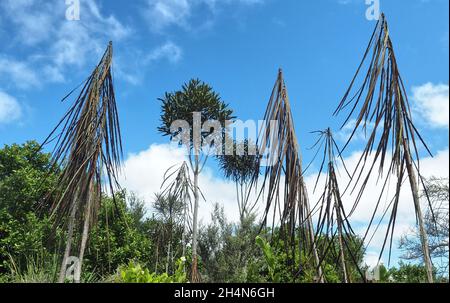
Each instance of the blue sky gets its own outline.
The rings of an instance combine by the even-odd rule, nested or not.
[[[367,6],[363,0],[169,0],[105,1],[81,0],[80,21],[67,21],[65,17],[67,7],[63,1],[23,0],[0,0],[0,145],[35,139],[42,142],[69,106],[58,101],[88,76],[111,39],[114,43],[114,66],[116,90],[127,163],[139,170],[124,170],[130,174],[124,183],[147,198],[156,188],[136,180],[148,173],[143,163],[152,163],[148,157],[168,154],[163,146],[168,140],[157,133],[160,109],[157,99],[167,91],[174,91],[191,78],[197,77],[211,84],[242,120],[262,118],[279,67],[283,68],[292,106],[296,128],[305,161],[309,161],[313,155],[308,149],[316,138],[309,132],[330,126],[343,138],[346,132],[338,132],[343,117],[333,118],[332,113],[346,89],[355,71],[375,25],[365,17]],[[448,176],[448,169],[438,169],[437,161],[448,161],[448,148],[449,2],[445,0],[381,0],[381,8],[387,17],[400,69],[414,108],[414,117],[432,151],[441,157],[436,160],[426,159],[430,175]],[[211,191],[230,190],[210,161],[210,171],[204,187],[212,186]],[[363,147],[362,139],[347,150],[349,159]],[[156,169],[147,178],[158,180]],[[404,225],[412,221],[409,216]]]

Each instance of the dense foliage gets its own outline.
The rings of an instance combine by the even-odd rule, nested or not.
[[[54,184],[55,180],[55,173],[50,170],[49,165],[50,155],[39,152],[40,146],[35,142],[28,142],[21,146],[16,144],[0,149],[0,274],[7,272],[12,258],[15,263],[15,267],[21,270],[25,269],[29,258],[39,255],[44,256],[54,249],[54,245],[47,244],[47,239],[51,226],[46,213],[46,205],[40,205],[39,201]]]
[[[152,202],[152,214],[147,214],[145,203],[134,195],[124,191],[113,198],[104,196],[96,225],[89,237],[82,280],[86,282],[165,283],[186,282],[189,271],[191,251],[189,246],[183,248],[181,210],[179,201],[163,198],[158,194]],[[5,146],[0,152],[0,282],[56,282],[61,260],[61,253],[64,247],[65,231],[54,228],[53,221],[48,215],[48,206],[40,204],[42,196],[54,185],[58,171],[49,168],[50,156],[40,151],[39,145],[33,141],[20,145]],[[260,230],[260,222],[251,214],[236,224],[227,221],[223,209],[216,204],[210,223],[199,227],[199,271],[203,282],[317,282],[313,262],[310,256],[296,254],[294,267],[290,262],[283,241],[279,241],[279,231]],[[380,282],[426,282],[426,272],[422,265],[402,264],[397,268],[385,269]],[[326,282],[342,282],[342,271],[331,253],[325,260],[323,266]],[[363,262],[364,254],[358,239],[353,239],[356,245],[350,249],[359,262]],[[360,282],[361,278],[357,268],[348,262],[351,282]],[[193,233],[187,232],[185,243],[189,243]],[[293,273],[293,268],[302,269]],[[325,239],[319,239],[318,244]]]

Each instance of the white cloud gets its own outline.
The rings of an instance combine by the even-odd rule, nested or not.
[[[366,265],[370,268],[373,268],[379,265],[379,253],[371,251],[367,251],[365,257],[365,261],[364,259],[365,265]]]
[[[170,167],[186,160],[183,150],[172,147],[168,144],[152,144],[149,149],[136,154],[130,154],[125,162],[121,183],[125,188],[137,192],[149,202],[154,198],[154,194],[159,192],[164,173]],[[230,210],[227,214],[234,218],[238,218],[237,212],[232,212],[235,208],[235,189],[232,183],[214,175],[211,170],[206,169],[200,178],[200,185],[207,199],[208,203],[215,202],[223,203]],[[359,224],[365,224],[370,220],[381,186],[376,180],[372,180],[369,184],[366,192],[361,200],[361,203],[351,218],[352,222]],[[439,177],[448,177],[449,173],[448,165],[449,159],[448,149],[437,153],[434,158],[428,157],[421,159],[421,172],[424,177],[428,178],[432,176]],[[406,182],[401,194],[399,208],[399,224],[411,224],[415,223],[414,209],[408,183]],[[318,174],[312,174],[304,179],[310,191],[312,205],[319,200],[320,190],[311,193]],[[361,154],[359,151],[344,160],[350,172],[354,168]],[[345,194],[344,199],[345,206],[348,212],[355,195]],[[338,175],[342,192],[348,180],[345,174]],[[391,181],[389,192],[391,198],[395,185]],[[387,197],[382,197],[382,207],[386,205]],[[321,178],[319,189],[325,178]],[[338,170],[342,173],[342,167]],[[206,217],[210,214],[206,211]]]
[[[350,119],[334,136],[335,138],[340,141],[346,143],[349,139],[353,132],[356,125],[356,119]],[[362,123],[358,128],[358,129],[353,135],[352,140],[355,141],[365,140],[370,136],[372,131],[375,124],[373,123],[368,123],[365,130],[363,129],[362,128]]]
[[[67,7],[64,1],[54,0],[50,1],[34,0],[4,0],[0,4],[4,16],[13,30],[11,34],[12,45],[32,52],[25,52],[25,57],[20,62],[16,59],[3,59],[3,63],[8,63],[7,67],[0,64],[0,74],[12,75],[12,83],[20,88],[36,86],[45,82],[60,82],[65,80],[63,76],[69,68],[81,68],[88,64],[95,64],[110,40],[119,41],[128,37],[131,33],[131,29],[120,22],[112,15],[108,16],[102,15],[100,7],[92,0],[80,1],[81,20],[77,21],[69,21],[65,19],[65,11]],[[35,77],[39,73],[45,76]],[[18,81],[20,76],[25,81]]]
[[[92,31],[97,32],[99,31],[106,32],[107,35],[111,37],[112,40],[120,40],[125,38],[130,35],[132,31],[129,27],[124,25],[119,21],[112,15],[106,17],[102,15],[98,6],[95,1],[91,0],[84,0],[84,1],[89,9],[87,11],[90,24],[89,25]]]
[[[376,205],[383,184],[381,180],[377,182],[377,177],[373,176],[369,182],[358,206],[350,218],[350,221],[356,232],[360,235],[364,235]],[[397,249],[397,245],[401,235],[415,226],[415,211],[409,184],[406,180],[401,192],[398,209],[398,213],[393,240],[394,250]],[[425,178],[434,177],[449,177],[449,151],[447,149],[437,153],[434,158],[428,157],[421,159],[420,164],[421,173]],[[368,246],[368,250],[372,255],[377,254],[377,259],[381,250],[388,225],[388,217],[381,221],[379,229]],[[369,234],[370,239],[381,218],[383,213],[390,202],[395,192],[395,183],[392,179],[388,184],[387,193],[382,197],[378,214],[375,218],[374,223]],[[322,176],[315,193],[311,192],[317,178],[317,173],[308,176],[305,180],[307,186],[310,190],[310,199],[313,206],[319,199],[324,184],[325,176]],[[351,194],[349,190],[342,198],[347,214],[349,214],[358,192],[359,187]],[[352,172],[359,160],[361,155],[360,151],[355,153],[344,159],[348,170]],[[342,194],[349,180],[343,168],[339,167],[340,174],[338,176],[339,184]],[[370,260],[366,260],[367,263],[374,263]],[[372,158],[368,159],[369,164]],[[389,164],[390,163],[386,163],[386,168]]]
[[[4,0],[0,5],[7,16],[13,23],[17,30],[16,40],[27,45],[34,45],[50,37],[56,19],[53,17],[57,3],[49,1],[27,0]],[[60,2],[59,7],[64,4]]]
[[[10,80],[11,84],[23,89],[39,87],[46,83],[64,82],[69,70],[71,75],[88,66],[93,66],[101,55],[109,41],[120,42],[136,38],[134,29],[127,24],[122,23],[115,15],[102,13],[101,1],[89,0],[80,1],[80,21],[70,21],[65,19],[65,12],[68,7],[63,0],[4,0],[0,2],[2,29],[9,28],[8,30],[0,30],[2,37],[11,42],[0,51],[0,58],[4,58],[3,63],[9,63],[1,68],[0,75],[3,80]],[[218,13],[219,9],[234,4],[242,6],[250,6],[264,1],[262,0],[145,0],[142,10],[153,30],[161,31],[173,25],[184,29],[202,28],[212,23]],[[130,67],[159,60],[166,60],[174,64],[181,59],[183,53],[181,47],[170,41],[150,51],[140,51],[130,48],[117,52],[115,58],[123,58],[120,63],[121,67],[116,72],[116,77],[135,85],[140,82],[139,68]],[[22,49],[19,56],[14,49]]]
[[[176,63],[181,59],[182,55],[182,49],[177,45],[170,41],[158,47],[151,52],[146,59],[147,62],[157,61],[161,59],[166,59],[170,62],[172,63]]]
[[[80,21],[63,21],[55,33],[56,39],[50,48],[52,55],[51,55],[54,66],[60,69],[66,66],[75,66],[82,67],[87,63],[94,62],[86,60],[97,60],[105,49],[109,40],[120,41],[125,38],[131,33],[131,29],[123,25],[113,16],[104,17],[100,12],[100,9],[94,1],[90,0],[81,1],[82,6],[80,10],[82,13]]]
[[[23,89],[40,86],[40,80],[35,70],[30,67],[28,63],[18,61],[14,59],[5,57],[0,55],[0,78],[11,81],[18,87]]]
[[[19,119],[22,115],[22,109],[18,101],[13,97],[1,91],[0,92],[0,124],[5,124],[10,123]]]
[[[122,186],[136,193],[145,200],[149,209],[155,194],[160,192],[164,174],[168,168],[174,165],[179,165],[186,160],[183,150],[174,148],[167,144],[160,145],[154,144],[148,149],[137,154],[130,154],[125,162],[121,182]],[[236,202],[234,184],[225,180],[221,177],[215,175],[208,167],[201,175],[199,179],[200,187],[206,198],[206,202],[200,201],[199,217],[205,223],[209,222],[214,201],[218,203],[224,207],[227,218],[237,223],[239,217]],[[358,234],[363,235],[370,219],[381,188],[381,184],[372,179],[368,184],[367,189],[361,200],[360,204],[350,219],[355,230]],[[397,250],[397,242],[402,234],[415,226],[415,218],[414,207],[409,189],[409,183],[405,182],[401,193],[398,211],[398,217],[394,237],[394,250]],[[447,149],[437,153],[434,158],[428,157],[421,159],[421,173],[427,178],[432,176],[439,177],[449,177],[449,151]],[[385,219],[380,225],[379,229],[368,246],[366,262],[369,265],[375,265],[382,246],[388,223]],[[316,193],[311,192],[318,174],[312,174],[305,178],[305,181],[310,193],[310,199],[312,206],[317,202],[320,194],[321,182]],[[344,159],[349,170],[355,167],[361,153],[357,152]],[[352,195],[344,194],[343,202],[348,213],[350,209],[356,193]],[[348,180],[343,173],[339,177],[341,190],[343,190]],[[380,214],[382,213],[390,200],[386,196],[382,198]],[[391,198],[395,188],[394,183],[390,182],[388,194]],[[378,214],[374,222],[376,227],[382,215]],[[382,261],[387,261],[385,254]],[[370,235],[374,232],[372,228]]]
[[[167,0],[163,1],[159,0],[147,0],[148,6],[145,12],[148,17],[152,30],[159,31],[169,26],[173,25],[177,25],[183,27],[187,26],[187,20],[191,14],[191,9],[192,1],[186,0]]]
[[[150,148],[137,154],[130,154],[124,164],[123,174],[120,180],[123,187],[136,193],[146,201],[146,206],[150,209],[156,193],[160,192],[165,172],[171,167],[175,165],[181,165],[186,159],[183,150],[171,147],[169,144],[152,144]],[[227,218],[233,221],[237,222],[239,217],[238,210],[235,198],[235,189],[234,184],[216,177],[210,169],[206,168],[199,177],[199,186],[207,202],[200,198],[199,217],[203,222],[209,222],[214,202],[224,206]]]
[[[365,192],[358,207],[351,218],[353,222],[362,224],[367,223],[370,219],[383,184],[381,180],[377,182],[377,176],[374,175],[369,182]],[[421,174],[426,178],[433,177],[449,177],[449,171],[448,167],[449,159],[449,151],[446,149],[437,153],[433,158],[429,157],[422,158],[420,161]],[[414,206],[412,203],[412,197],[410,191],[409,183],[405,182],[401,192],[400,201],[398,212],[401,217],[403,222],[411,222],[415,221],[414,214]],[[353,172],[361,156],[361,152],[356,152],[344,159],[346,165],[349,172]],[[349,189],[343,197],[343,202],[349,212],[359,188],[358,186],[352,194]],[[387,205],[395,192],[395,183],[392,179],[388,187],[388,193],[381,199],[381,206],[383,207]],[[342,193],[343,192],[349,180],[343,168],[339,165],[338,170],[339,185]],[[319,184],[315,193],[309,193],[312,195],[311,199],[312,203],[317,202],[320,195],[320,189],[323,188],[325,178],[321,177]],[[305,180],[309,189],[313,188],[317,178],[317,174],[311,174]],[[366,162],[371,163],[373,158],[369,158]],[[386,169],[390,163],[386,161]]]
[[[201,20],[199,27],[202,27],[210,23],[217,11],[219,7],[232,4],[237,5],[246,5],[248,6],[263,3],[265,0],[147,0],[147,6],[144,12],[144,14],[150,25],[152,30],[158,32],[164,31],[167,27],[176,26],[189,30],[194,27],[192,20],[199,16]]]
[[[413,93],[413,98],[416,111],[427,123],[430,126],[436,128],[449,128],[449,88],[448,84],[437,84],[427,83],[423,85],[412,89]]]

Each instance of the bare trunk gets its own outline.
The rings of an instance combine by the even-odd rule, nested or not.
[[[235,181],[236,198],[237,198],[238,209],[240,218],[240,222],[242,223],[243,213],[241,202],[241,196],[239,188],[239,182],[237,181]]]
[[[199,156],[195,154],[195,158],[194,181],[194,203],[193,224],[193,228],[192,251],[192,274],[191,279],[194,283],[197,278],[197,256],[198,228],[197,224],[198,218],[199,191],[198,186],[199,164]]]
[[[185,257],[186,255],[186,239],[185,230],[183,230],[182,235],[182,256]]]
[[[308,218],[307,223],[308,227],[308,232],[310,236],[311,245],[312,245],[315,262],[315,263],[317,267],[317,273],[319,276],[319,282],[321,283],[325,283],[325,281],[318,253],[315,239],[314,234],[312,218],[309,202],[308,195],[305,188],[304,196],[305,195],[305,205],[307,213]]]
[[[91,218],[92,198],[92,190],[90,190],[88,201],[87,206],[86,204],[84,223],[81,242],[79,256],[78,264],[78,268],[76,272],[75,273],[75,283],[80,283],[81,281],[81,273],[84,256],[85,251],[88,238],[89,234],[89,230]],[[91,189],[93,188],[93,184],[91,182]]]
[[[335,207],[337,215],[338,235],[339,247],[340,253],[340,257],[341,265],[343,273],[344,283],[349,283],[349,280],[347,275],[347,271],[345,259],[342,231],[342,220],[339,205],[335,195]]]
[[[422,248],[427,275],[427,279],[429,283],[433,283],[433,269],[429,249],[428,237],[426,231],[422,212],[420,202],[419,195],[419,191],[414,170],[413,168],[412,159],[406,141],[403,142],[406,161],[406,165],[413,197],[415,207],[418,220],[419,230]]]
[[[71,248],[73,239],[73,234],[75,222],[76,214],[78,208],[78,204],[75,200],[71,213],[69,217],[68,230],[66,244],[65,251],[59,275],[58,283],[64,283],[65,281],[67,266],[67,261],[70,255]]]
[[[159,245],[160,241],[159,240],[159,236],[158,239],[156,249],[156,255],[155,270],[156,275],[158,272],[159,256]]]
[[[168,246],[167,256],[166,267],[166,274],[170,275],[169,274],[169,264],[171,260],[171,241],[169,241]]]
[[[183,222],[182,239],[182,257],[186,257],[186,244],[187,246],[186,239],[186,226],[187,220],[186,220],[188,212],[187,203],[188,203],[187,194],[188,193],[185,193],[183,198],[184,208]],[[186,264],[184,261],[183,269],[184,267],[184,272],[186,272]]]
[[[425,266],[427,273],[427,279],[429,283],[433,283],[433,273],[432,264],[429,251],[428,237],[426,233],[424,221],[420,203],[418,184],[417,185],[416,177],[413,166],[413,162],[407,138],[403,138],[402,141],[403,146],[406,165],[409,179],[418,222],[423,255],[424,255],[424,260]],[[399,115],[399,125],[403,126],[404,122],[403,116]],[[400,111],[401,106],[398,100],[397,107],[397,111]]]

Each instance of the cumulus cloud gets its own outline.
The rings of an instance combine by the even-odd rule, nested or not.
[[[356,232],[360,235],[364,235],[378,200],[383,185],[382,180],[377,180],[377,176],[373,176],[367,185],[365,192],[361,199],[360,203],[350,218],[350,220]],[[395,192],[395,181],[391,179],[388,183],[387,190],[381,199],[380,207],[374,220],[374,224],[369,233],[369,239],[372,238],[370,242],[366,242],[368,251],[372,257],[377,253],[377,260],[382,247],[388,226],[388,218],[382,219],[382,215],[390,203]],[[394,249],[396,249],[396,244],[402,235],[416,225],[415,211],[409,184],[406,180],[402,188],[399,203],[397,220],[393,240]],[[425,157],[420,160],[421,173],[425,178],[436,177],[448,178],[449,174],[449,151],[446,149],[437,153],[434,157]],[[359,190],[358,186],[354,192],[348,191],[343,196],[343,202],[345,210],[349,214]],[[355,168],[361,156],[361,152],[356,152],[344,159],[347,167],[350,172]],[[339,171],[338,179],[341,192],[343,192],[349,181],[349,179],[341,165]],[[311,203],[318,203],[321,193],[320,189],[324,187],[325,176],[321,176],[316,192],[311,193]],[[317,173],[308,176],[305,181],[308,188],[313,188],[317,178]],[[378,230],[374,234],[377,224],[380,223]],[[373,260],[366,260],[367,263],[373,263]],[[371,158],[367,161],[371,164]],[[424,210],[427,204],[424,203]],[[389,164],[390,163],[386,163],[386,168]]]
[[[5,124],[10,123],[19,119],[22,115],[22,108],[18,101],[13,97],[1,91],[0,92],[0,124]]]
[[[382,186],[382,181],[378,180],[375,175],[368,184],[367,189],[358,207],[352,216],[352,221],[356,223],[365,223],[369,221],[372,214]],[[435,177],[448,177],[449,173],[448,165],[449,159],[449,153],[447,149],[437,153],[433,158],[429,157],[422,158],[420,161],[421,174],[426,178]],[[404,221],[409,222],[415,221],[414,212],[414,207],[412,203],[412,197],[410,191],[409,183],[405,181],[400,197],[400,202],[398,211]],[[361,156],[361,152],[356,152],[344,159],[347,167],[350,172],[355,168]],[[349,212],[359,188],[357,187],[353,194],[349,189],[343,197],[343,202],[346,209]],[[388,193],[382,198],[382,206],[387,206],[395,191],[395,183],[393,179],[388,185]],[[338,176],[341,190],[342,192],[348,183],[349,179],[342,166],[338,166],[339,174]],[[305,179],[308,187],[312,189],[317,178],[317,174],[311,174]],[[311,201],[318,201],[320,194],[318,189],[312,196]],[[325,178],[321,177],[318,188],[324,185]],[[366,160],[371,164],[371,159]],[[387,162],[386,167],[390,164]]]
[[[173,147],[169,144],[153,144],[146,150],[136,154],[130,154],[124,164],[123,174],[120,180],[122,186],[133,192],[145,200],[147,208],[151,209],[151,204],[154,200],[155,194],[161,191],[161,185],[164,179],[165,172],[171,167],[175,165],[180,165],[187,159],[183,150]],[[239,217],[237,205],[235,198],[235,188],[233,184],[214,175],[211,169],[206,168],[199,177],[199,186],[206,200],[200,200],[199,217],[203,222],[209,222],[214,203],[218,203],[224,207],[228,219],[237,222]]]
[[[436,128],[449,128],[449,88],[448,84],[439,84],[427,83],[423,85],[412,89],[413,93],[412,97],[414,102],[416,111],[426,122],[430,126]]]
[[[167,144],[153,144],[146,150],[136,154],[130,154],[125,162],[121,184],[126,188],[144,198],[149,209],[156,193],[160,192],[164,174],[168,168],[174,165],[179,165],[186,160],[183,150],[174,148]],[[199,183],[207,201],[200,201],[200,218],[204,223],[209,222],[212,209],[215,202],[223,206],[227,217],[232,221],[237,222],[239,217],[236,201],[234,184],[225,180],[208,168],[201,174]],[[360,204],[350,219],[356,232],[361,236],[365,232],[380,192],[381,186],[374,177],[369,183]],[[405,182],[400,198],[396,228],[394,234],[394,246],[404,233],[415,226],[415,213],[408,182]],[[421,172],[424,177],[448,177],[449,153],[447,149],[437,153],[434,158],[428,157],[421,159]],[[383,219],[377,232],[368,244],[366,264],[373,265],[377,263],[386,231],[388,222]],[[305,179],[306,184],[310,191],[310,199],[312,206],[319,200],[320,189],[313,194],[312,190],[317,177],[317,173],[308,175]],[[388,194],[382,198],[380,213],[376,216],[375,225],[380,221],[382,213],[389,203],[395,189],[395,184],[390,181]],[[353,169],[362,153],[356,152],[344,159],[349,170]],[[345,209],[349,212],[356,193],[351,195],[347,193],[343,199]],[[340,167],[341,174],[339,175],[340,185],[342,192],[348,180]],[[369,235],[373,234],[373,227]],[[319,183],[319,188],[324,183]]]

